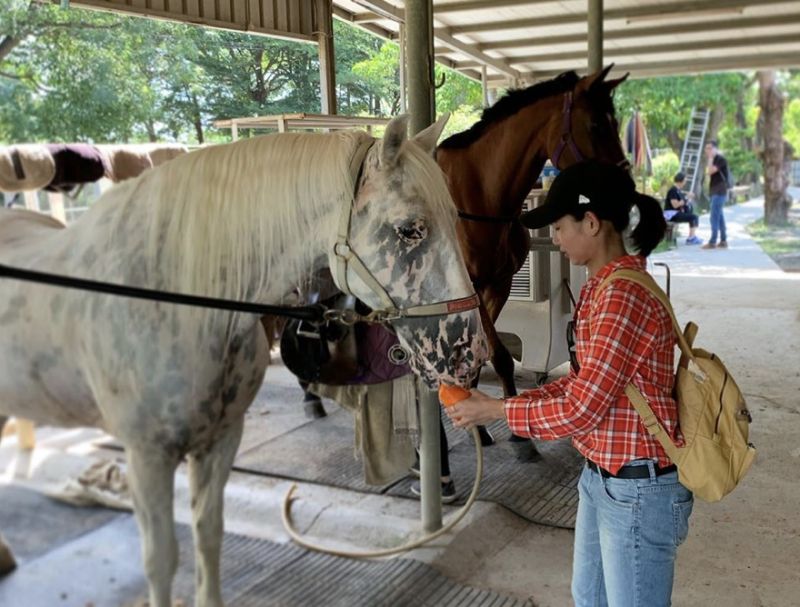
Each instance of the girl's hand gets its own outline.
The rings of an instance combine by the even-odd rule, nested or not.
[[[491,397],[477,390],[472,390],[471,396],[444,410],[456,427],[468,429],[476,425],[485,425],[492,421],[499,419],[505,419],[503,400]]]

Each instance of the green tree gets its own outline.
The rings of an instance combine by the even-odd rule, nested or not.
[[[692,107],[706,107],[716,110],[719,117],[716,124],[712,124],[712,134],[716,135],[722,117],[733,114],[736,109],[737,101],[749,86],[745,74],[725,73],[694,76],[682,76],[632,80],[627,81],[615,91],[615,105],[619,121],[623,126],[635,110],[639,110],[644,120],[652,147],[659,148],[670,147],[676,154],[680,153]]]

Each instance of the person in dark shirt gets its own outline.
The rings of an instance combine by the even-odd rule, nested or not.
[[[728,191],[733,184],[728,184],[729,174],[727,160],[719,153],[717,140],[710,140],[705,147],[705,151],[708,162],[707,168],[710,178],[709,184],[711,237],[708,242],[702,248],[707,249],[728,248],[724,212],[724,206],[727,201]]]
[[[698,245],[702,243],[702,239],[696,236],[696,230],[699,224],[699,218],[693,211],[692,206],[683,190],[686,179],[684,172],[678,172],[674,177],[674,184],[667,193],[664,204],[665,214],[665,218],[669,221],[675,223],[689,223],[689,236],[686,240],[686,244],[693,245]],[[693,198],[693,193],[689,193],[688,197]]]

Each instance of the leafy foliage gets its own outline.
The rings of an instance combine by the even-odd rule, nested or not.
[[[652,175],[649,182],[650,190],[657,197],[663,198],[666,194],[667,190],[673,185],[673,179],[679,168],[679,157],[672,151],[659,155],[653,158],[652,169]]]

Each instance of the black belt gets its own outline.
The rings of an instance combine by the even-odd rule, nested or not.
[[[608,478],[610,477],[624,479],[633,479],[650,478],[649,465],[634,465],[636,466],[627,465],[620,468],[616,474],[613,474],[589,460],[585,460],[588,468],[598,473],[603,477]],[[655,476],[659,476],[671,473],[676,471],[677,467],[673,464],[665,467],[661,467],[655,466]]]

